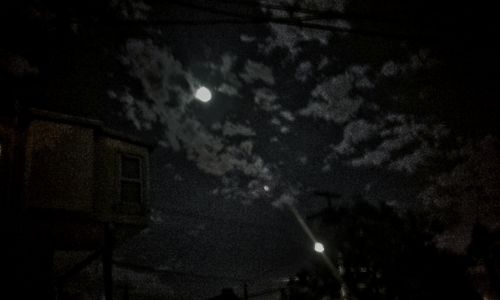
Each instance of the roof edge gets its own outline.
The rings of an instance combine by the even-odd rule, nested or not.
[[[102,121],[89,118],[80,117],[72,115],[44,110],[29,108],[25,114],[28,120],[39,120],[56,121],[64,124],[81,126],[93,129],[103,135],[127,142],[139,145],[148,148],[150,151],[157,147],[157,144],[139,137],[130,135],[120,131],[106,127]]]

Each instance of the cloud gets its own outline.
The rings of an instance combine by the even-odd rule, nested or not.
[[[353,121],[349,123],[344,127],[343,134],[343,140],[338,145],[334,147],[335,152],[342,155],[348,155],[354,153],[356,150],[356,146],[360,143],[368,140],[374,137],[380,127],[379,125],[371,123],[364,119],[359,119]]]
[[[222,55],[220,64],[215,63],[211,63],[207,64],[208,68],[222,76],[223,82],[215,89],[219,92],[225,94],[229,96],[239,96],[239,89],[243,86],[242,82],[238,79],[237,74],[233,71],[237,60],[237,56],[227,53]]]
[[[399,73],[401,68],[392,60],[385,62],[380,71],[380,72],[383,76],[388,77],[394,76],[395,75]]]
[[[416,171],[417,167],[424,164],[428,158],[432,157],[436,153],[435,149],[432,148],[427,141],[422,141],[418,147],[411,152],[407,154],[397,158],[393,161],[388,164],[388,168],[392,170],[399,171],[403,171],[408,173],[412,173]]]
[[[272,205],[276,207],[281,208],[288,207],[295,204],[297,202],[297,198],[296,197],[298,193],[294,190],[289,190],[291,191],[286,191],[281,194],[278,199],[272,202]]]
[[[232,71],[235,64],[237,60],[237,56],[228,53],[224,53],[221,57],[221,63],[219,64],[213,63],[209,63],[208,66],[211,70],[217,71],[225,77],[226,77],[232,74]]]
[[[277,126],[281,126],[282,124],[280,120],[281,119],[279,119],[275,117],[273,117],[270,122],[272,124]]]
[[[238,96],[239,94],[238,90],[236,87],[226,83],[222,83],[216,90],[221,93],[230,96]]]
[[[243,34],[241,35],[240,36],[240,40],[245,43],[250,43],[256,40],[256,37],[250,36]]]
[[[173,105],[183,110],[187,104],[193,100],[192,96],[196,83],[194,78],[191,73],[185,70],[180,62],[174,58],[169,48],[156,46],[150,39],[146,40],[130,39],[126,44],[126,54],[120,58],[122,62],[129,70],[129,75],[139,80],[146,96],[154,102],[158,111],[166,111],[166,105]],[[176,94],[175,99],[171,99],[170,94]]]
[[[255,131],[248,127],[240,124],[235,124],[229,121],[226,121],[222,127],[222,132],[224,136],[255,136]]]
[[[282,105],[276,104],[277,95],[271,90],[267,88],[259,88],[254,91],[254,100],[257,105],[263,110],[269,112],[275,111],[280,109]]]
[[[261,63],[256,62],[251,60],[247,60],[244,71],[238,75],[247,83],[253,83],[257,81],[261,81],[269,85],[274,85],[275,81],[271,68]]]
[[[352,121],[344,127],[343,138],[341,142],[333,147],[334,152],[332,155],[348,161],[353,167],[384,166],[391,170],[400,171],[411,173],[415,172],[418,167],[426,163],[428,159],[438,153],[438,149],[441,141],[447,136],[449,132],[443,125],[422,123],[417,122],[414,117],[400,114],[388,114],[384,117],[372,122],[361,119]]]
[[[296,70],[295,77],[298,81],[303,82],[307,81],[308,78],[312,77],[312,63],[308,61],[300,63]]]
[[[290,128],[287,126],[283,126],[280,128],[280,132],[284,134],[286,134],[290,132]]]
[[[333,77],[318,84],[311,94],[313,98],[306,107],[299,111],[299,115],[310,117],[323,119],[327,121],[333,121],[336,123],[344,123],[353,118],[363,103],[363,99],[359,96],[353,95],[354,88],[361,89],[369,89],[375,87],[366,76],[367,67],[354,65],[347,69],[345,73]]]
[[[144,20],[147,19],[147,16],[151,9],[151,6],[142,1],[132,0],[112,0],[110,3],[111,8],[118,11],[123,18],[128,19]]]
[[[256,199],[260,199],[271,198],[273,194],[274,184],[276,182],[274,174],[271,172],[269,167],[263,164],[259,164],[255,170],[255,171],[261,174],[259,176],[255,176],[249,180],[243,180],[243,178],[234,174],[228,173],[222,176],[222,181],[221,179],[222,186],[212,191],[214,195],[222,196],[226,199],[241,201],[245,204],[249,204]],[[264,186],[268,186],[268,191],[264,190]]]
[[[429,68],[437,64],[437,61],[430,57],[430,51],[426,49],[421,49],[416,53],[408,55],[407,61],[399,62],[395,62],[394,60],[390,60],[384,63],[380,69],[379,74],[384,77],[393,77],[402,74],[406,74],[411,71],[417,71],[421,69]]]
[[[327,57],[323,56],[319,64],[318,65],[317,69],[320,70],[321,70],[327,66],[330,62],[330,61]]]
[[[291,122],[295,121],[295,117],[294,117],[293,113],[287,110],[283,110],[285,111],[280,111],[280,115],[286,120],[290,122]]]
[[[299,28],[292,26],[280,24],[270,24],[271,31],[271,35],[265,39],[265,42],[259,44],[259,51],[265,54],[270,54],[274,49],[280,48],[288,50],[291,59],[295,59],[302,50],[299,45],[303,42],[316,41],[323,45],[327,45],[330,37],[333,33],[322,30]]]

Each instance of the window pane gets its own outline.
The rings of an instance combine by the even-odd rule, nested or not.
[[[126,156],[122,156],[122,166],[121,164],[122,177],[127,178],[139,179],[140,177],[140,159],[138,158]]]
[[[121,201],[124,203],[141,203],[142,193],[141,188],[141,184],[136,182],[121,181]]]

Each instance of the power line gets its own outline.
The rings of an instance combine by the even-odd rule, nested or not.
[[[274,5],[269,6],[271,9],[289,12],[298,12],[302,14],[306,14],[306,16],[295,16],[281,17],[283,16],[250,15],[232,12],[227,10],[196,4],[192,2],[176,1],[170,1],[174,4],[202,12],[207,12],[221,15],[233,18],[237,20],[229,19],[228,21],[234,24],[247,24],[274,23],[298,27],[322,30],[334,32],[351,33],[369,36],[376,36],[388,38],[405,39],[417,39],[430,38],[425,36],[416,34],[395,33],[370,30],[358,28],[348,28],[336,26],[334,24],[316,23],[311,23],[311,21],[323,21],[344,20],[348,21],[352,20],[388,23],[399,26],[404,25],[401,21],[384,17],[380,17],[373,15],[367,15],[351,13],[345,13],[333,11],[326,11],[310,10],[299,8],[292,11],[286,7]],[[225,0],[208,0],[213,2],[230,3]],[[250,3],[246,0],[247,5]]]
[[[230,24],[235,25],[278,24],[309,29],[327,31],[337,33],[346,33],[372,37],[378,37],[401,40],[427,40],[435,37],[427,36],[420,34],[415,34],[392,32],[360,28],[341,27],[331,23],[330,21],[342,19],[343,20],[356,20],[394,22],[393,21],[373,16],[340,13],[332,11],[322,11],[298,9],[300,13],[305,14],[305,16],[275,16],[237,13],[222,9],[196,4],[191,2],[175,1],[170,2],[175,5],[202,12],[216,14],[223,16],[223,18],[199,19],[148,19],[144,20],[134,19],[113,19],[86,17],[72,18],[65,18],[57,17],[46,20],[26,20],[12,19],[8,20],[4,19],[2,23],[24,23],[61,25],[78,24],[92,26],[135,27],[176,26],[193,26],[226,25]],[[272,5],[273,9],[288,10],[284,7]],[[210,0],[218,2],[228,2],[224,0]]]
[[[358,20],[375,22],[396,24],[400,25],[405,24],[403,20],[384,15],[371,15],[355,13],[351,12],[347,13],[333,10],[322,10],[312,9],[304,7],[299,4],[292,5],[280,4],[269,4],[270,2],[238,0],[237,2],[229,0],[207,0],[210,2],[220,3],[251,7],[257,9],[265,8],[266,9],[285,12],[291,14],[297,13],[304,14],[313,15],[317,18],[341,19],[344,20]]]

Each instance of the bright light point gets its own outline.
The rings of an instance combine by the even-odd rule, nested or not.
[[[203,102],[207,102],[211,100],[212,96],[212,95],[209,89],[203,86],[196,90],[195,96],[197,99]]]
[[[314,250],[319,253],[323,253],[325,249],[324,248],[323,244],[319,242],[316,242],[314,246]]]
[[[269,192],[270,191],[270,187],[268,185],[264,185],[263,187],[264,191]]]

